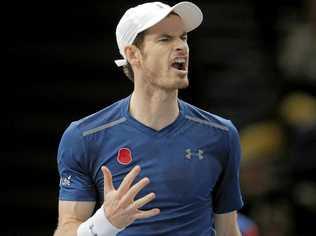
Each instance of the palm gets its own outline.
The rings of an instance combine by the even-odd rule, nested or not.
[[[136,177],[140,172],[140,167],[138,166],[134,167],[125,177],[117,190],[114,187],[112,181],[112,176],[110,170],[104,166],[102,170],[104,177],[104,203],[103,205],[105,213],[108,219],[115,227],[120,228],[124,228],[131,224],[137,219],[141,219],[151,217],[160,213],[159,209],[152,209],[147,211],[137,210],[151,201],[155,198],[155,194],[151,193],[135,201],[133,200],[136,196],[145,186],[149,184],[150,180],[146,177],[139,181],[139,182],[132,186],[132,184]]]

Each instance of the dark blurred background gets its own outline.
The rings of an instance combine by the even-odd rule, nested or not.
[[[207,0],[197,2],[204,14],[204,21],[200,27],[189,35],[190,53],[190,88],[180,93],[181,98],[206,110],[233,120],[240,132],[243,155],[241,166],[241,182],[245,203],[241,213],[248,216],[257,226],[261,236],[307,236],[316,235],[315,225],[316,213],[316,66],[316,1],[284,0],[269,1],[249,0]],[[95,112],[131,93],[133,85],[114,64],[113,60],[120,58],[115,39],[115,27],[126,8],[145,2],[127,0],[105,1],[58,1],[11,1],[5,4],[3,36],[6,40],[8,56],[4,61],[2,87],[4,115],[1,120],[4,124],[1,173],[3,173],[1,199],[2,221],[0,235],[52,235],[57,223],[58,186],[59,182],[56,159],[58,143],[65,128],[73,121]],[[177,1],[163,1],[171,5]]]

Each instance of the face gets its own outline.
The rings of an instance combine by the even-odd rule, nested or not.
[[[171,14],[160,22],[146,31],[140,55],[139,74],[142,80],[154,87],[166,90],[174,90],[184,88],[188,86],[188,70],[189,50],[187,42],[187,37],[182,20],[178,15]]]

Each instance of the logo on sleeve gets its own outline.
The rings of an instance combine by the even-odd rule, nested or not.
[[[70,175],[66,177],[62,177],[60,181],[61,185],[64,186],[70,186],[71,184],[71,175]]]
[[[118,163],[122,164],[123,165],[127,165],[131,163],[132,161],[132,155],[130,149],[126,148],[120,148],[118,152],[117,159]]]

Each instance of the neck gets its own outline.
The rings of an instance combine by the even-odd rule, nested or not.
[[[158,90],[150,91],[141,89],[137,89],[135,85],[135,88],[131,97],[129,111],[132,117],[147,126],[153,129],[158,131],[165,127],[174,122],[179,114],[179,108],[177,100],[178,94],[178,90],[168,91]]]

